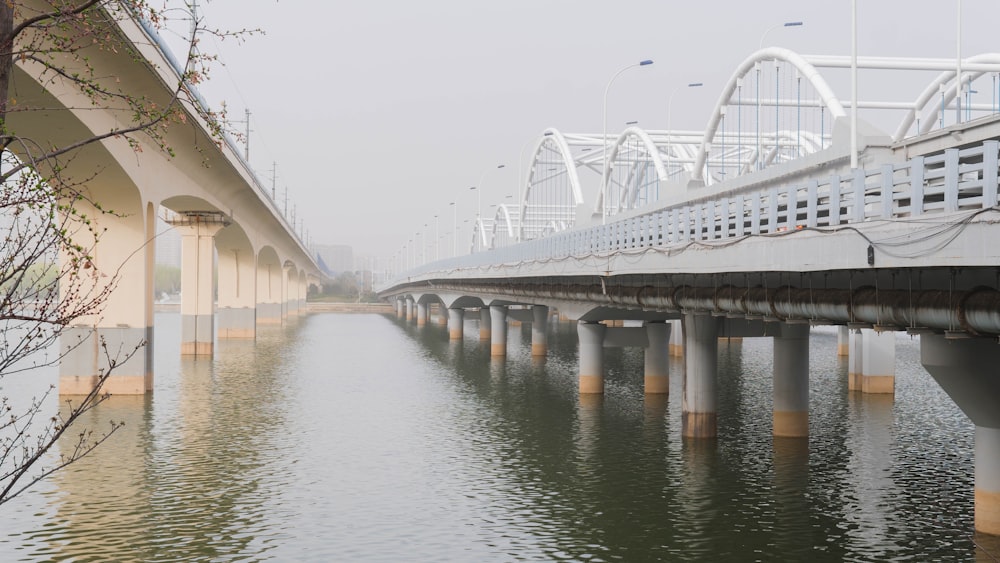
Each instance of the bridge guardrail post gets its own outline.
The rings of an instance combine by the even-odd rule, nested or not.
[[[852,209],[850,223],[859,223],[863,222],[865,218],[866,198],[865,189],[866,177],[864,169],[858,168],[853,171],[852,180],[852,186],[853,200],[851,205]]]
[[[919,216],[923,213],[924,199],[925,169],[924,156],[917,156],[912,159],[910,163],[910,216],[915,217]]]
[[[983,199],[982,208],[988,208],[997,206],[998,202],[998,151],[1000,151],[1000,142],[993,140],[983,142],[983,171],[982,176],[983,180],[982,195]]]
[[[959,173],[959,149],[953,149],[944,150],[945,158],[945,168],[944,172],[945,184],[944,202],[945,204],[945,212],[954,212],[958,210],[958,195]]]
[[[890,219],[893,215],[895,183],[894,181],[895,167],[893,164],[886,164],[881,166],[881,190],[880,217],[883,219]]]

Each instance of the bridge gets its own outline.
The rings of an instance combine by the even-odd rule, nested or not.
[[[183,100],[183,118],[163,130],[163,143],[173,149],[172,155],[153,139],[137,138],[130,142],[114,137],[73,150],[66,157],[67,171],[82,171],[76,180],[84,186],[89,199],[115,214],[103,214],[91,203],[83,202],[79,212],[99,219],[100,240],[78,240],[82,246],[94,245],[92,268],[118,281],[101,311],[84,317],[61,334],[60,394],[89,394],[100,374],[119,353],[136,352],[117,367],[103,389],[113,394],[145,394],[153,389],[154,283],[156,223],[159,217],[174,226],[182,237],[182,355],[212,356],[214,338],[254,338],[258,325],[280,324],[303,309],[308,286],[319,282],[321,274],[298,229],[283,216],[269,191],[263,187],[233,141],[212,136],[219,126],[205,117],[207,106],[190,84],[191,99]],[[112,102],[101,108],[81,87],[35,59],[17,59],[12,80],[19,106],[37,110],[8,113],[7,126],[42,145],[61,147],[129,124],[128,108]],[[170,52],[153,26],[129,13],[106,13],[102,28],[87,31],[119,38],[129,49],[90,47],[59,62],[66,77],[78,72],[104,80],[110,93],[119,88],[163,106],[169,103],[177,85],[185,83],[185,69]],[[29,7],[41,14],[47,6],[40,2]],[[217,287],[212,275],[217,253]],[[99,348],[102,340],[111,354],[111,358]]]
[[[507,318],[532,323],[532,355],[546,355],[546,327],[553,312],[578,323],[580,394],[603,393],[603,349],[616,346],[644,347],[646,393],[668,393],[667,354],[684,353],[682,435],[697,440],[716,438],[716,356],[719,337],[773,337],[773,435],[803,439],[809,434],[809,331],[813,325],[838,325],[838,353],[849,357],[849,393],[890,394],[894,391],[895,334],[904,331],[921,339],[921,363],[975,425],[975,526],[979,532],[1000,535],[1000,345],[1000,226],[1000,163],[999,54],[982,54],[961,60],[807,56],[771,46],[754,53],[735,69],[702,131],[648,131],[632,126],[617,134],[567,134],[549,128],[539,136],[515,206],[501,204],[492,218],[477,217],[469,254],[418,264],[416,253],[398,252],[380,295],[396,304],[398,315],[424,326],[435,308],[453,340],[462,338],[464,314],[478,312],[480,336],[498,358],[506,354]],[[923,90],[902,101],[844,99],[836,95],[824,73],[853,65],[887,72],[931,74]],[[858,120],[861,109],[873,119]]]

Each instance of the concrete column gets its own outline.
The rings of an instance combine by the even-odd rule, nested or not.
[[[837,356],[845,357],[849,356],[849,350],[850,330],[845,326],[838,326]]]
[[[491,333],[490,337],[491,345],[491,356],[496,357],[505,357],[507,348],[507,308],[504,306],[490,306],[489,311],[491,318]]]
[[[849,330],[848,341],[849,354],[848,357],[848,391],[862,391],[863,361],[863,348],[864,336],[860,329]]]
[[[403,300],[396,298],[395,303],[396,317],[399,319],[405,319],[404,304]]]
[[[975,528],[978,532],[1000,536],[1000,411],[997,407],[1000,402],[1000,366],[1000,348],[994,339],[978,338],[947,340],[941,335],[921,335],[921,361],[925,368],[964,413],[968,416],[975,426]]]
[[[416,314],[417,318],[416,323],[418,327],[422,327],[426,325],[428,316],[427,305],[424,303],[417,302],[416,307]]]
[[[669,350],[671,334],[671,325],[664,322],[649,322],[645,326],[649,345],[645,348],[644,359],[644,388],[645,394],[669,394]]]
[[[282,283],[282,270],[277,256],[272,249],[264,249],[257,256],[256,303],[256,325],[280,325],[282,321],[282,307],[281,303]]]
[[[256,335],[256,264],[255,255],[249,247],[245,248],[221,247],[218,236],[216,242],[218,250],[218,307],[216,313],[217,336],[222,339],[253,339]]]
[[[95,227],[103,230],[92,262],[79,269],[79,285],[74,288],[72,280],[59,284],[60,297],[70,305],[75,296],[97,295],[117,270],[122,281],[108,295],[100,314],[80,317],[72,325],[63,329],[59,337],[59,352],[65,354],[59,361],[59,395],[85,395],[91,392],[109,366],[109,359],[119,362],[101,390],[117,395],[141,395],[152,391],[153,377],[153,286],[155,262],[156,208],[148,203],[144,209],[127,196],[129,186],[103,184],[94,188],[103,192],[95,195],[96,200],[121,212],[121,216],[104,216],[85,201],[73,204],[79,211],[95,219]],[[87,233],[82,229],[72,237],[76,243],[89,247],[93,240],[87,240]]]
[[[447,326],[448,322],[448,317],[447,310],[443,304],[444,303],[437,303],[436,306],[438,322],[439,326]]]
[[[781,335],[773,337],[773,435],[780,437],[808,437],[809,431],[809,325],[781,323],[780,329]]]
[[[480,341],[487,341],[491,340],[491,331],[492,325],[490,307],[485,306],[480,308],[479,315],[480,315],[479,328],[479,333]]]
[[[298,301],[296,288],[298,279],[298,274],[294,267],[290,266],[283,267],[283,298],[282,307],[283,319],[293,316],[297,316],[298,312],[297,305]]]
[[[181,345],[180,350],[182,355],[211,356],[214,350],[215,329],[214,324],[214,296],[213,271],[215,246],[214,239],[216,233],[226,224],[216,215],[206,217],[201,214],[190,214],[173,223],[181,237],[181,253],[182,265],[181,288]]]
[[[895,333],[890,331],[882,332],[876,332],[870,329],[863,329],[862,333],[864,337],[862,356],[862,392],[868,394],[894,394],[895,355]]]
[[[548,327],[549,307],[542,305],[536,305],[532,307],[532,313],[533,317],[531,329],[532,333],[532,340],[531,353],[533,357],[543,357],[547,355],[547,331]]]
[[[718,321],[708,313],[697,313],[685,313],[683,319],[685,372],[682,407],[682,436],[692,438],[713,438],[717,436],[717,383]]]
[[[463,336],[464,309],[447,309],[449,339],[453,341],[462,340]]]
[[[415,318],[416,314],[415,309],[415,305],[414,301],[412,297],[406,297],[406,311],[405,321],[412,322]]]
[[[671,326],[669,348],[669,355],[672,357],[682,357],[684,348],[684,335],[681,320],[672,320],[668,322]]]
[[[578,325],[579,349],[579,390],[581,394],[604,394],[604,338],[607,326],[599,323],[580,321]]]

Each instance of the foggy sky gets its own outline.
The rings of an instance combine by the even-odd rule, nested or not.
[[[286,188],[314,243],[353,245],[356,254],[389,257],[418,232],[434,234],[434,214],[439,215],[442,246],[451,244],[452,200],[459,204],[459,222],[475,216],[476,194],[468,188],[501,162],[507,167],[488,173],[483,192],[483,207],[516,190],[519,157],[523,173],[530,155],[518,153],[548,126],[565,132],[600,133],[604,90],[612,75],[626,65],[649,57],[656,64],[624,73],[615,83],[608,97],[608,131],[617,132],[633,119],[646,129],[666,129],[668,96],[679,86],[702,81],[705,87],[675,94],[670,125],[676,129],[704,129],[715,100],[737,65],[756,50],[766,29],[787,21],[804,21],[804,26],[772,29],[763,45],[786,47],[802,54],[851,54],[851,1],[716,1],[476,0],[379,1],[201,0],[206,23],[223,29],[262,28],[267,34],[239,42],[202,38],[202,50],[218,52],[221,63],[201,90],[210,103],[226,100],[232,118],[241,119],[244,107],[251,109],[250,163],[266,179],[276,161],[279,202]],[[859,0],[859,55],[955,58],[957,0]],[[962,57],[1000,50],[994,25],[1000,20],[1000,1],[963,0]],[[884,70],[860,73],[860,100],[912,101],[936,72],[904,77]],[[839,98],[850,100],[848,73],[824,71]],[[887,119],[861,112],[861,118],[876,121]],[[893,127],[903,114],[894,112],[889,120]],[[459,241],[469,239],[467,223]],[[988,104],[990,92],[978,94]]]

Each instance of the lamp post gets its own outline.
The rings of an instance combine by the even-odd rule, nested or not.
[[[790,21],[779,24],[776,24],[766,29],[762,35],[760,39],[759,45],[759,49],[763,49],[763,43],[765,38],[769,32],[780,27],[799,27],[805,24],[801,21]]]
[[[439,220],[439,216],[435,214],[434,216],[435,222],[435,260],[440,260],[440,237]]]
[[[477,198],[477,218],[481,217],[481,201],[483,188],[483,184],[487,175],[492,171],[500,169],[505,168],[505,164],[499,164],[494,168],[488,169],[481,174],[478,184],[469,189],[477,190],[478,197]]]
[[[603,148],[602,163],[602,183],[600,195],[600,202],[602,218],[602,224],[606,224],[606,204],[605,202],[607,185],[609,176],[607,156],[607,100],[610,89],[615,80],[624,72],[632,68],[651,65],[653,61],[647,59],[627,66],[616,72],[609,81],[604,92],[603,105],[603,113],[602,117],[603,125],[602,144]]]
[[[670,171],[671,145],[671,128],[672,106],[672,102],[675,94],[684,88],[695,88],[703,86],[703,82],[696,82],[694,83],[689,83],[685,86],[679,86],[674,89],[668,98],[667,140],[666,138],[667,152],[666,171],[669,181]]]

